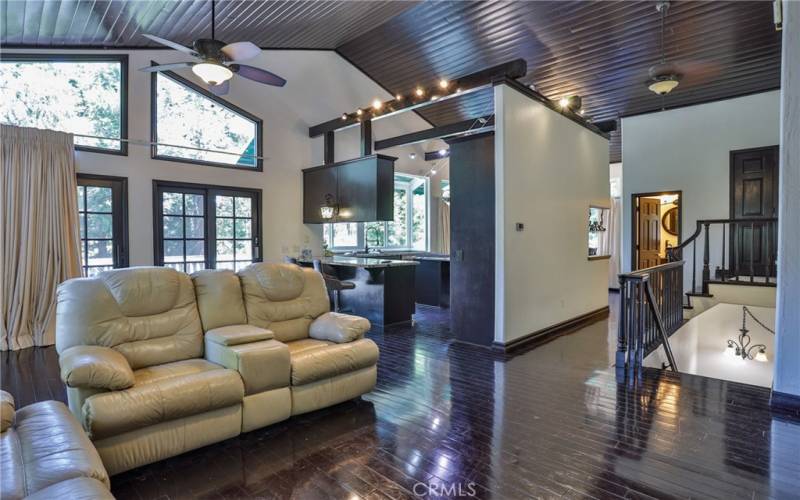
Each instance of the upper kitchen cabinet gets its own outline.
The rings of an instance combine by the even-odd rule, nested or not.
[[[350,160],[310,168],[303,170],[304,196],[304,223],[354,222],[393,221],[394,157],[376,154]],[[322,218],[322,207],[334,206],[333,218]]]

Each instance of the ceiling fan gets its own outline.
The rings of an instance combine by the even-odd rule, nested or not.
[[[670,6],[670,2],[665,0],[656,3],[656,9],[660,16],[660,51],[661,55],[660,62],[650,67],[648,71],[649,77],[647,83],[648,89],[657,94],[663,96],[675,89],[683,79],[691,80],[692,84],[699,84],[718,75],[722,69],[719,64],[709,61],[685,61],[676,63],[666,62],[665,49],[665,28],[666,16]]]
[[[139,69],[145,72],[155,72],[189,68],[207,84],[210,91],[216,95],[226,95],[230,88],[230,80],[234,74],[263,84],[282,87],[286,84],[286,80],[275,74],[263,69],[238,63],[255,57],[260,54],[261,49],[251,42],[245,41],[228,44],[215,39],[215,1],[211,1],[211,39],[196,39],[190,48],[169,40],[150,34],[143,34],[146,38],[194,57],[199,61],[173,63],[146,67]]]

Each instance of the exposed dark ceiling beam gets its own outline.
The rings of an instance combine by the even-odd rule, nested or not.
[[[425,161],[433,161],[449,157],[450,153],[450,149],[442,149],[442,150],[430,152],[425,152],[424,157]],[[444,152],[444,154],[441,153]]]
[[[351,127],[367,120],[375,120],[422,108],[451,99],[465,96],[469,94],[492,86],[494,82],[501,80],[512,80],[524,76],[527,71],[527,65],[523,59],[516,59],[511,61],[501,64],[463,76],[448,82],[447,89],[435,87],[420,89],[423,95],[415,96],[411,88],[407,95],[402,95],[400,99],[395,99],[382,103],[380,110],[368,108],[313,126],[309,128],[309,137],[316,137],[326,133]]]
[[[392,147],[408,145],[438,139],[442,139],[490,131],[494,129],[494,115],[489,115],[477,119],[473,119],[411,133],[382,140],[375,141],[374,148],[376,150],[388,149]]]

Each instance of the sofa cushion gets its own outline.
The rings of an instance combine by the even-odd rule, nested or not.
[[[195,288],[197,298],[198,308],[205,331],[229,325],[243,324],[247,323],[246,313],[244,305],[239,277],[231,270],[217,269],[219,270],[204,270],[196,272],[191,275]]]
[[[229,346],[272,339],[274,335],[273,331],[242,323],[241,325],[233,325],[211,329],[206,332],[205,337],[206,341],[225,346]]]
[[[168,268],[154,267],[136,267],[102,272],[93,278],[78,278],[69,280],[59,285],[57,295],[56,334],[56,346],[59,353],[75,345],[95,345],[113,348],[126,358],[133,369],[187,359],[203,357],[203,332],[195,300],[194,285],[188,275]]]
[[[378,346],[370,339],[361,339],[350,343],[340,344],[312,339],[304,339],[288,343],[291,365],[291,380],[293,386],[298,386],[365,368],[376,364],[378,359]]]
[[[61,379],[67,386],[114,390],[119,390],[131,387],[134,383],[134,375],[129,364],[124,356],[111,348],[99,346],[73,346],[63,351],[58,359],[61,366]]]
[[[239,373],[202,360],[188,360],[182,362],[172,363],[135,372],[136,383],[129,389],[98,394],[88,397],[83,406],[84,426],[93,439],[100,439],[171,420],[182,418],[241,403],[245,391]]]
[[[114,500],[114,497],[105,485],[95,479],[80,477],[55,484],[26,497],[26,500],[47,500],[58,499],[81,500]]]
[[[322,275],[310,268],[304,268],[291,264],[279,264],[257,263],[248,266],[238,272],[241,281],[247,315],[247,323],[273,331],[277,340],[287,342],[308,337],[308,328],[312,320],[329,310],[329,300]]]
[[[0,470],[0,479],[3,489],[3,498],[20,498],[60,482],[79,477],[92,478],[102,483],[107,490],[110,486],[108,475],[97,452],[75,419],[64,404],[56,401],[45,401],[27,406],[16,412],[16,425],[0,436],[1,463]]]
[[[363,317],[333,312],[329,312],[320,316],[311,323],[309,330],[309,336],[314,339],[330,341],[336,343],[347,343],[361,338],[371,327],[370,321]]]

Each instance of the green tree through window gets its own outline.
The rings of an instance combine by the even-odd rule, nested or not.
[[[214,99],[191,87],[189,83],[172,75],[156,73],[154,82],[156,86],[155,129],[157,133],[155,139],[159,144],[156,148],[156,157],[165,158],[178,158],[211,164],[253,169],[259,165],[257,157],[260,125],[260,121],[226,105],[218,99]],[[197,149],[187,149],[181,145]]]
[[[122,61],[34,60],[18,60],[13,56],[8,60],[0,61],[0,121],[7,124],[68,132],[112,139],[99,139],[75,137],[75,145],[119,151],[123,149],[121,141],[113,139],[122,138]]]

